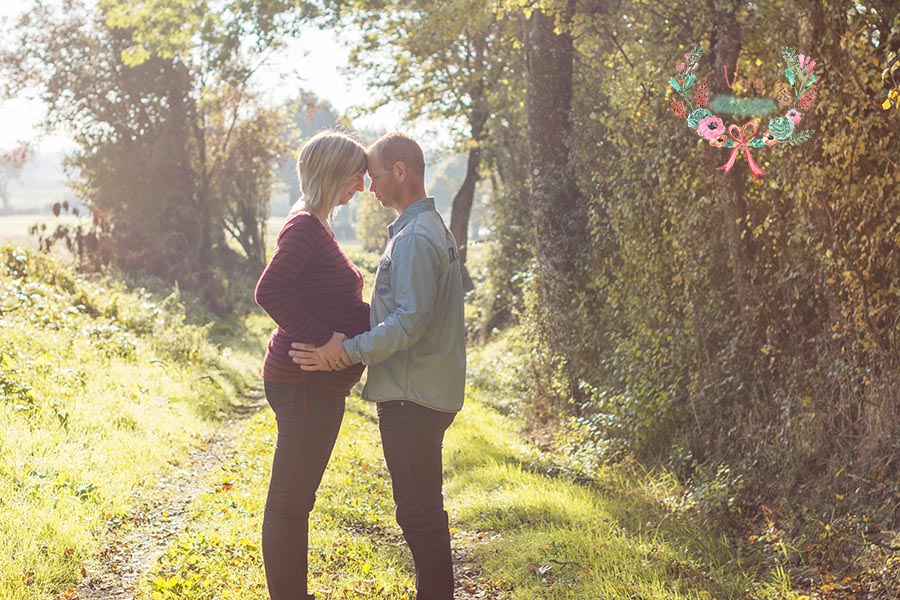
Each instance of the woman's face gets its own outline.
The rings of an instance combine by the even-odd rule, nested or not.
[[[365,173],[363,172],[355,176],[349,180],[339,203],[342,206],[348,203],[355,193],[364,191],[364,181]]]

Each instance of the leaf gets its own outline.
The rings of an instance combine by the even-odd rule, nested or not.
[[[695,64],[702,56],[703,52],[703,46],[695,46],[691,51],[688,60],[688,64],[691,65]]]
[[[696,78],[695,74],[691,73],[688,79],[684,88],[685,93],[686,92],[690,89],[694,82]]]
[[[818,80],[818,78],[814,75],[812,75],[804,87],[804,89],[809,88],[814,82]]]
[[[785,69],[785,74],[789,82],[792,86],[795,85],[795,80],[794,75],[791,69]]]
[[[888,110],[891,108],[892,104],[891,100],[888,98],[889,99],[885,99],[884,104],[883,102],[882,107],[884,110]]]
[[[799,69],[800,66],[797,52],[793,48],[787,47],[782,47],[781,50],[782,55],[785,61],[786,66],[790,69],[795,71]]]
[[[682,89],[675,78],[673,76],[669,81],[670,85],[677,91],[681,93],[683,93]]]
[[[789,141],[792,146],[796,146],[801,144],[809,140],[813,136],[814,130],[802,130],[804,131],[795,132]]]
[[[134,68],[139,66],[148,61],[152,56],[149,50],[140,44],[136,44],[124,49],[121,53],[122,62],[125,66]]]

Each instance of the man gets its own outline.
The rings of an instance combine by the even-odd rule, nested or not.
[[[453,576],[447,512],[443,508],[441,447],[444,433],[463,404],[466,359],[463,314],[463,296],[457,245],[424,188],[424,156],[418,144],[405,134],[395,133],[379,138],[368,151],[367,168],[371,180],[370,189],[382,205],[397,210],[398,217],[389,227],[390,238],[378,267],[371,305],[371,331],[350,339],[335,338],[323,347],[295,344],[290,356],[305,370],[341,369],[360,362],[369,366],[363,398],[376,403],[386,465],[391,475],[397,520],[413,556],[416,572],[417,600],[453,600]]]

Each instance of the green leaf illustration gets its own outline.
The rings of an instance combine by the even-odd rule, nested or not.
[[[786,47],[782,47],[781,50],[782,55],[785,61],[786,66],[790,69],[794,71],[799,71],[800,66],[797,52],[792,48]]]
[[[792,146],[796,146],[801,144],[809,140],[813,136],[814,130],[802,130],[804,131],[795,132],[789,141]]]
[[[693,73],[689,75],[688,79],[684,88],[684,91],[687,92],[691,87],[695,81],[696,77]]]
[[[694,64],[702,57],[703,51],[703,46],[695,46],[691,51],[688,60],[688,67]]]
[[[684,93],[682,89],[675,78],[673,76],[669,81],[670,85],[677,91],[680,93]]]
[[[791,69],[786,69],[785,72],[787,78],[789,82],[792,86],[795,85],[795,80],[794,75]]]

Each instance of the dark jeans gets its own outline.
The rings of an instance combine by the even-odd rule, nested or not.
[[[315,495],[334,446],[343,417],[345,398],[308,388],[303,385],[265,382],[266,397],[276,416],[278,434],[262,529],[262,548],[267,582],[271,600],[305,600],[310,597],[307,590],[308,548],[308,518],[315,501]]]
[[[455,417],[455,413],[439,412],[408,401],[389,401],[376,404],[385,459],[391,476],[397,521],[412,553],[416,571],[417,600],[452,600],[454,587],[448,521],[448,516],[443,506],[442,485],[442,459],[441,452],[444,433]]]

